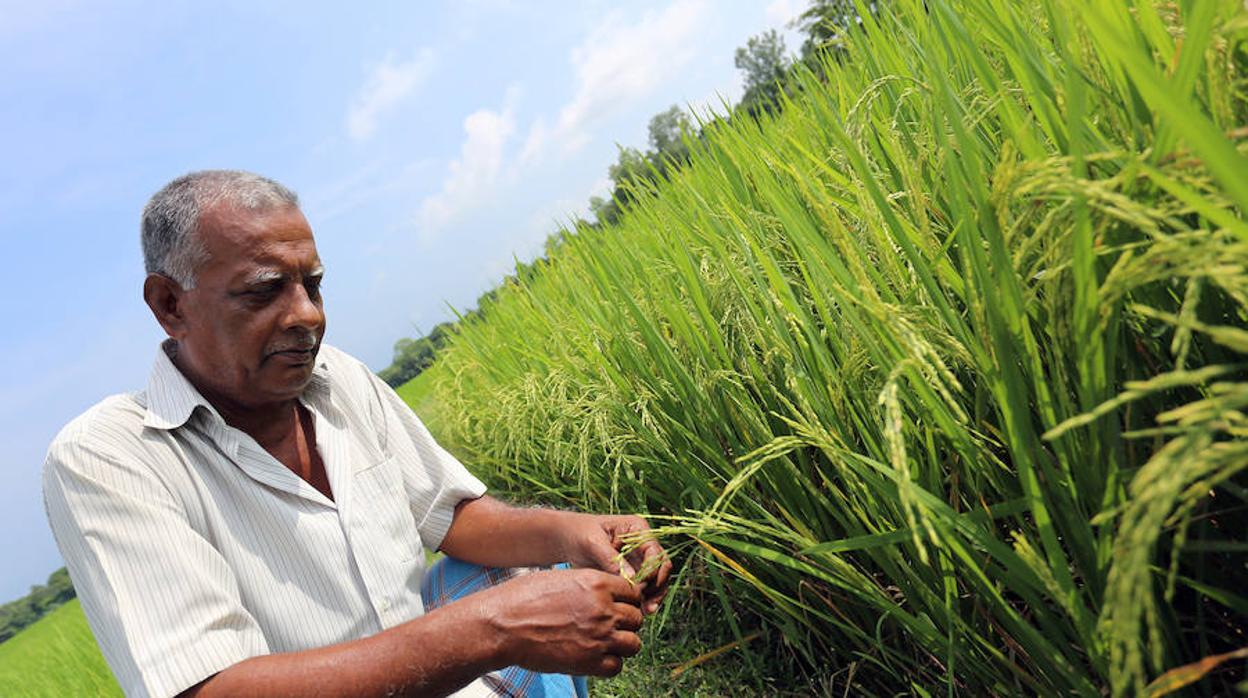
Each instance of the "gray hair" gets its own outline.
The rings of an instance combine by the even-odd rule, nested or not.
[[[208,258],[207,250],[198,233],[200,215],[218,204],[225,204],[251,211],[260,211],[287,206],[298,207],[298,197],[294,192],[276,181],[249,172],[234,170],[203,170],[189,173],[173,180],[153,195],[143,210],[141,226],[141,242],[146,272],[162,274],[174,280],[185,289],[194,288],[196,271]]]

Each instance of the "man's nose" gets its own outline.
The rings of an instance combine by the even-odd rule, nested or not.
[[[315,330],[321,328],[324,323],[324,314],[322,308],[310,295],[307,289],[298,284],[293,284],[294,290],[283,320],[284,329],[299,327]]]

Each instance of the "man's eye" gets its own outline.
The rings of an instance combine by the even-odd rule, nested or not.
[[[244,294],[249,298],[258,301],[271,299],[276,296],[278,292],[278,288],[274,286],[266,286],[248,290]]]
[[[312,298],[320,297],[319,296],[321,292],[322,280],[320,279],[311,279],[305,282],[305,288],[308,295]]]

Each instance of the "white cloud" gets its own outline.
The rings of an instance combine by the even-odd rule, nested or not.
[[[449,164],[447,175],[439,192],[425,199],[420,208],[419,217],[422,233],[427,236],[437,231],[474,204],[485,201],[503,173],[504,150],[515,129],[513,101],[517,92],[514,88],[509,90],[502,110],[479,109],[464,119],[465,138],[458,158]]]
[[[410,60],[398,62],[391,55],[375,67],[352,101],[347,114],[346,124],[348,135],[356,141],[368,140],[375,132],[381,115],[395,106],[410,94],[431,75],[434,64],[434,55],[431,49],[425,48]]]
[[[797,18],[800,13],[805,9],[805,3],[801,0],[774,0],[767,5],[765,12],[766,20],[769,25],[778,27],[785,26],[791,21]]]
[[[536,160],[545,148],[549,131],[543,118],[538,117],[531,125],[519,158],[520,163],[528,163]]]
[[[706,0],[677,0],[660,13],[649,12],[634,24],[626,24],[620,11],[612,12],[589,33],[583,43],[571,51],[571,60],[576,70],[576,91],[571,100],[561,108],[553,127],[538,119],[530,129],[521,157],[522,162],[532,160],[544,153],[551,144],[558,144],[560,156],[570,154],[585,145],[591,137],[590,129],[595,123],[628,103],[648,95],[661,83],[673,77],[693,56],[694,41],[705,24],[711,7]]]

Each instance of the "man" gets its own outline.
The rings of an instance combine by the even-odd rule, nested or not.
[[[128,695],[140,695],[489,695],[510,692],[499,671],[514,665],[541,672],[613,676],[638,649],[643,613],[654,613],[666,590],[671,565],[653,539],[630,552],[620,537],[649,530],[641,518],[513,508],[484,495],[484,486],[437,444],[401,400],[361,363],[320,342],[326,326],[320,291],[324,270],[295,194],[276,182],[241,171],[206,171],[179,177],[153,196],[143,215],[144,299],[169,338],[160,346],[146,391],[108,398],[69,424],[51,445],[43,478],[49,520],[100,648]],[[426,575],[422,546],[472,564],[512,568],[569,562],[574,568],[524,574],[431,610],[420,594]],[[521,685],[547,686],[529,677]],[[436,579],[452,584],[440,568]]]

